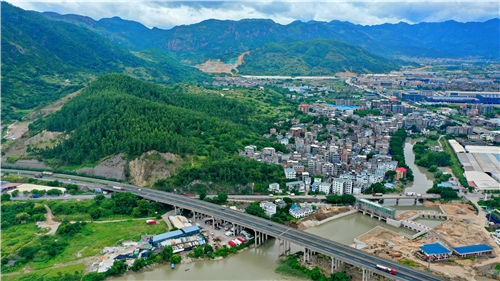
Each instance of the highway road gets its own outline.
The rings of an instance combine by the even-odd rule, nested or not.
[[[386,276],[393,279],[419,281],[424,280],[437,281],[442,279],[419,270],[390,261],[324,238],[319,236],[295,229],[257,217],[244,213],[221,207],[221,206],[191,198],[164,192],[147,188],[128,185],[120,185],[127,191],[147,199],[191,210],[220,218],[269,235],[278,238],[285,239],[299,245],[304,246],[311,250],[330,256],[336,256],[348,263],[359,267],[368,269],[378,274]],[[397,273],[396,276],[375,270],[377,263],[395,269]],[[112,191],[112,186],[107,188]]]
[[[70,183],[89,187],[93,189],[98,188],[102,188],[108,185],[121,185],[122,183],[106,180],[85,177],[63,174],[53,174],[53,177],[44,175],[43,177],[38,180],[51,181],[57,180],[66,183]],[[268,195],[228,195],[228,199],[254,200],[271,199],[279,197],[279,198],[288,197],[295,199],[326,199],[326,195],[319,195],[315,196],[311,195],[291,196],[278,195],[271,197]],[[415,196],[410,196],[395,194],[385,194],[382,196],[374,196],[370,194],[365,195],[354,195],[357,197],[365,199],[379,200],[382,199],[413,199],[418,198]],[[35,174],[40,174],[40,172],[24,170],[2,169],[2,171],[14,174],[20,173],[21,175],[33,178]],[[421,194],[423,195],[417,199],[435,199],[439,198],[439,195],[431,194]],[[213,197],[217,195],[208,195],[208,197]],[[73,180],[72,181],[68,181],[67,177]],[[94,182],[87,182],[92,181]]]
[[[321,237],[260,218],[244,213],[225,208],[214,204],[183,196],[152,189],[109,181],[84,177],[61,174],[55,174],[52,176],[57,176],[66,177],[78,180],[89,180],[110,185],[102,188],[112,191],[116,191],[110,186],[117,185],[124,187],[124,191],[130,192],[146,199],[180,207],[224,219],[254,230],[264,233],[277,238],[285,239],[291,242],[305,247],[316,252],[331,256],[338,257],[348,263],[359,267],[368,269],[376,273],[393,279],[400,280],[418,281],[427,280],[432,281],[445,280],[440,278],[419,270],[388,260],[379,257]],[[380,264],[395,269],[398,274],[395,276],[375,269],[376,264]],[[24,174],[35,174],[40,172],[17,170],[4,170],[2,171],[17,172]]]

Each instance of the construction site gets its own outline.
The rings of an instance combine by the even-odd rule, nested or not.
[[[498,257],[500,253],[498,247],[491,238],[489,233],[484,226],[486,221],[479,217],[473,207],[460,201],[454,201],[446,204],[426,202],[426,206],[440,206],[448,218],[440,224],[415,239],[411,239],[382,227],[376,227],[370,231],[354,239],[356,248],[361,248],[370,253],[408,265],[427,270],[430,263],[419,258],[416,254],[421,250],[421,246],[438,243],[446,248],[451,253],[453,248],[474,245],[487,245],[493,249],[491,254],[478,256],[473,258],[468,257],[462,258],[454,255],[449,259],[432,262],[431,271],[438,275],[455,280],[476,280],[475,276],[482,275],[500,279],[500,275],[488,274],[490,264],[496,265],[499,261]],[[399,215],[397,219],[406,219],[419,213],[415,211],[410,211]]]

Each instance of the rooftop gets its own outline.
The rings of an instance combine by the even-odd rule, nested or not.
[[[435,243],[433,244],[429,244],[419,247],[425,254],[430,255],[436,255],[447,254],[451,254],[451,251],[446,248],[439,243]]]
[[[479,252],[483,252],[492,251],[493,249],[489,246],[485,244],[481,244],[479,245],[475,245],[459,247],[453,248],[453,251],[457,252],[462,255],[463,254],[475,253]]]

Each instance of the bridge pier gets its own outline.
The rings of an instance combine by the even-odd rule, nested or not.
[[[364,268],[362,269],[363,273],[362,281],[369,281],[373,275],[373,272],[367,269]]]
[[[414,201],[414,205],[416,205],[418,201],[418,198],[415,198]]]
[[[396,205],[399,205],[399,199],[396,199]]]

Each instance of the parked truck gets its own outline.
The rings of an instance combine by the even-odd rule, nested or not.
[[[33,194],[35,195],[31,195],[30,198],[38,198],[41,196],[38,194]]]
[[[43,178],[43,175],[37,174],[35,174],[35,178]]]
[[[115,186],[113,186],[113,189],[120,190],[122,190],[123,192],[124,188],[123,187]]]

